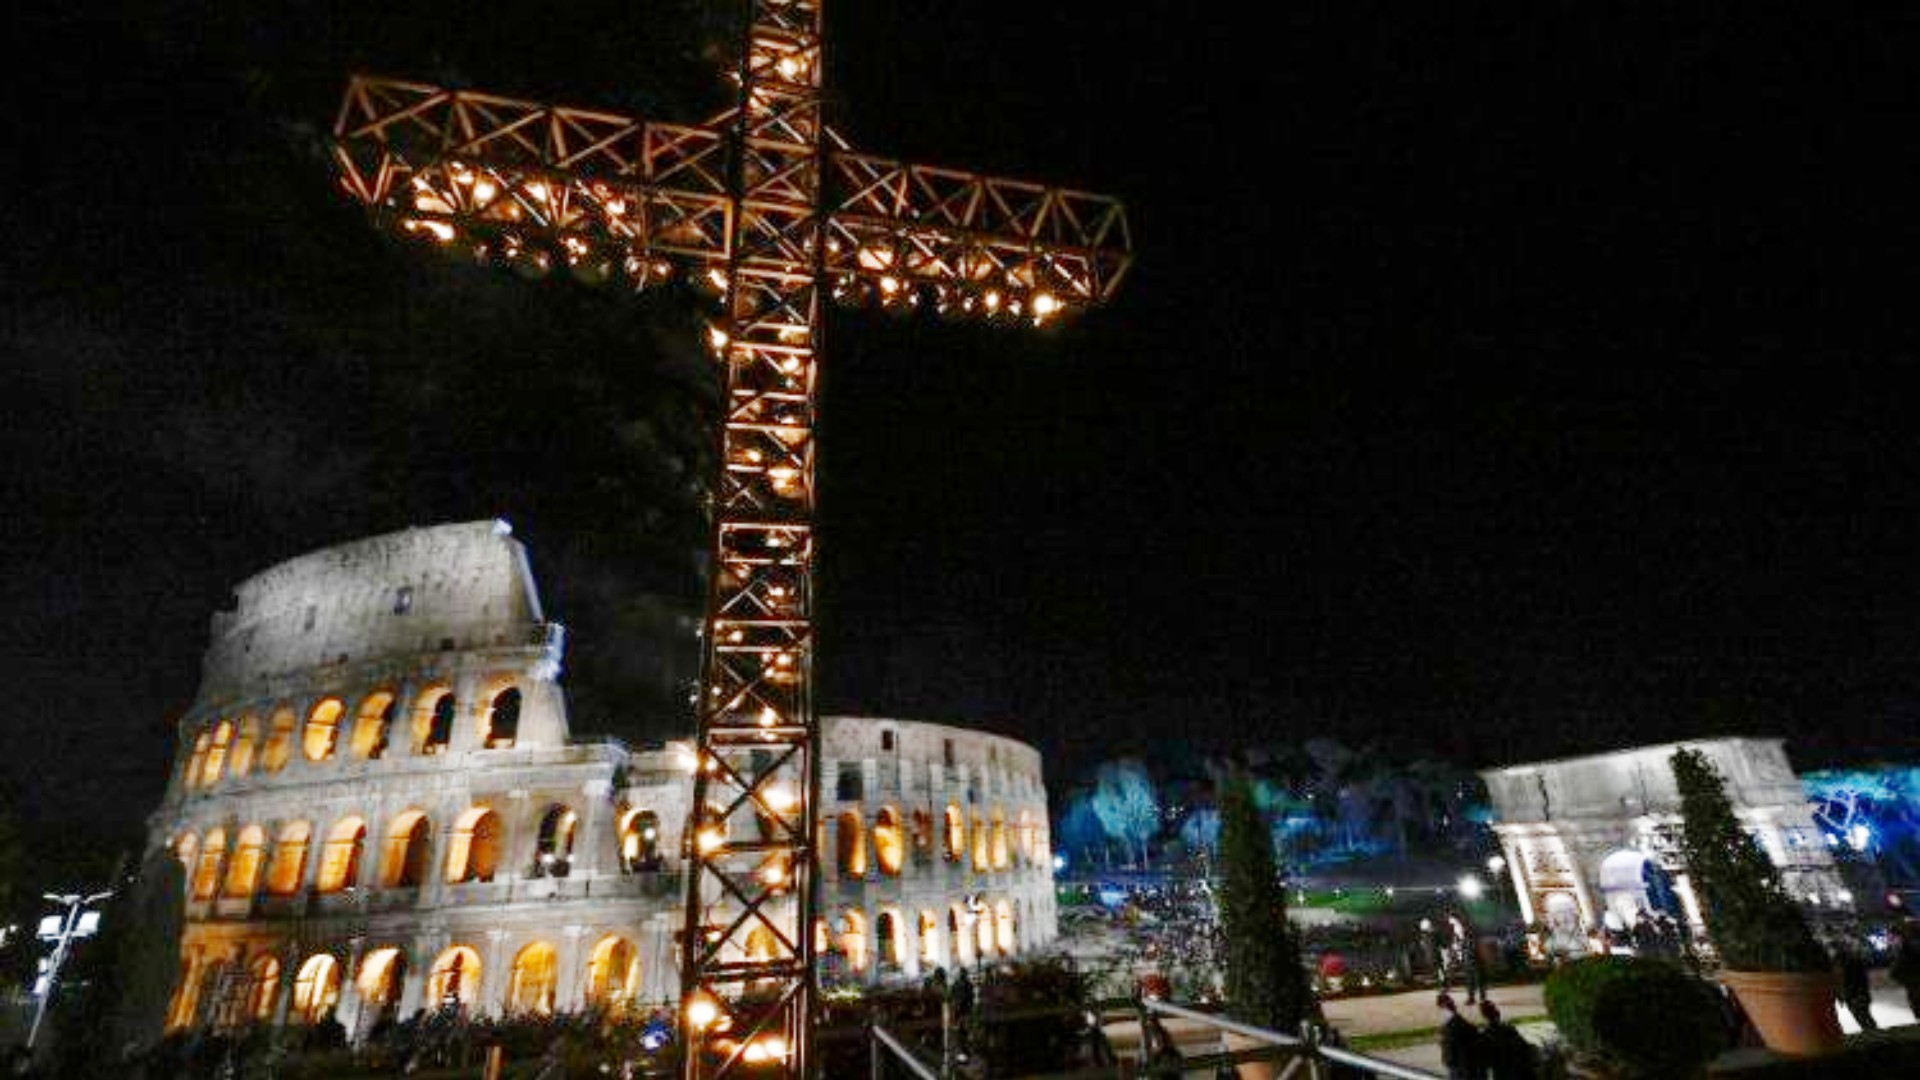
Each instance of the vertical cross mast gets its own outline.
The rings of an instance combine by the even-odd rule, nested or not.
[[[711,337],[725,365],[724,417],[698,716],[699,726],[682,961],[689,1077],[719,1076],[754,1065],[805,1075],[813,986],[814,809],[817,804],[816,720],[811,702],[815,388],[822,331],[819,260],[824,237],[821,190],[821,6],[819,0],[751,0],[732,135],[730,260],[714,283],[724,288],[724,309]]]

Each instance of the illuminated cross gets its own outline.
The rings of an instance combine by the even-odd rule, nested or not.
[[[709,339],[726,372],[720,475],[714,489],[713,563],[704,632],[692,820],[688,823],[686,928],[680,943],[689,1076],[806,1072],[813,987],[817,726],[811,703],[815,389],[821,344],[823,292],[841,301],[903,310],[925,303],[946,315],[1039,324],[1109,299],[1131,261],[1124,207],[1114,198],[855,153],[823,123],[821,0],[752,0],[737,69],[737,104],[714,120],[693,127],[363,76],[351,80],[335,126],[334,153],[344,188],[386,226],[536,275],[562,265],[589,283],[618,278],[640,288],[682,272],[723,299]]]

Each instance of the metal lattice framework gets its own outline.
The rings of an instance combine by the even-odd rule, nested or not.
[[[811,706],[815,390],[824,297],[900,310],[926,304],[946,315],[1038,324],[1110,298],[1131,262],[1125,210],[1112,197],[850,152],[822,118],[821,0],[752,0],[737,70],[738,104],[710,123],[687,126],[366,76],[351,79],[335,126],[334,153],[343,188],[388,227],[535,275],[563,266],[589,283],[620,279],[639,289],[683,273],[722,298],[709,340],[725,369],[725,403],[699,708],[693,815],[687,830],[687,918],[680,945],[689,1077],[807,1073],[812,993],[818,727]]]

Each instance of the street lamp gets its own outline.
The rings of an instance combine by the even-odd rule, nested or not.
[[[25,1046],[31,1051],[56,986],[60,972],[69,954],[72,940],[91,936],[98,931],[100,913],[88,907],[111,896],[110,890],[87,896],[76,894],[43,894],[43,898],[65,908],[65,914],[45,916],[40,923],[37,936],[42,940],[56,942],[53,955],[44,962],[45,970],[36,981],[35,989],[39,999]]]
[[[1470,902],[1479,900],[1484,895],[1485,887],[1480,878],[1472,874],[1466,874],[1461,877],[1455,885],[1462,898]]]
[[[1487,859],[1486,865],[1489,872],[1496,880],[1501,876],[1507,864],[1505,858],[1499,854],[1494,854]]]

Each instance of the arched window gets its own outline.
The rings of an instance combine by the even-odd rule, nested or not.
[[[332,955],[320,952],[309,958],[300,970],[295,983],[292,1012],[298,1020],[307,1024],[314,1024],[330,1016],[338,1000],[340,985],[340,966]]]
[[[281,971],[280,961],[268,954],[255,957],[249,966],[245,1007],[246,1019],[255,1022],[266,1022],[272,1020]]]
[[[921,910],[918,915],[919,953],[922,963],[923,970],[929,970],[940,963],[940,942],[938,917],[932,910]]]
[[[839,946],[853,972],[864,972],[868,965],[867,938],[867,923],[863,913],[856,910],[846,910],[841,917],[842,927]]]
[[[970,918],[960,904],[950,905],[948,916],[948,935],[954,949],[953,963],[964,966],[974,961],[974,936],[971,932]]]
[[[586,992],[586,997],[589,1004],[617,1011],[636,1000],[640,987],[640,963],[638,951],[630,941],[617,935],[609,935],[598,942],[590,954]]]
[[[535,943],[527,946],[518,953],[513,961],[507,998],[507,1010],[512,1013],[552,1014],[554,1008],[557,977],[557,956],[553,947],[545,943]]]
[[[473,807],[463,813],[456,823],[450,837],[446,868],[446,880],[450,883],[487,882],[493,879],[498,865],[500,824],[498,815],[486,807]]]
[[[265,832],[259,825],[249,825],[237,837],[234,853],[228,867],[223,893],[229,897],[250,897],[254,892],[259,880],[265,850]]]
[[[780,956],[781,950],[774,934],[766,925],[759,925],[750,930],[747,936],[744,950],[747,961],[757,963],[771,962]]]
[[[212,735],[210,730],[202,730],[195,739],[189,761],[182,775],[182,785],[190,790],[202,785],[206,758],[211,744]]]
[[[934,848],[934,833],[931,814],[926,809],[915,809],[911,816],[912,849],[915,864],[924,866],[931,861]]]
[[[520,717],[522,696],[518,688],[509,686],[493,696],[487,707],[483,728],[483,746],[489,749],[513,747],[517,736],[517,729]]]
[[[897,913],[887,910],[878,914],[875,920],[875,935],[879,964],[881,971],[891,971],[899,968],[903,951],[900,946],[900,919]]]
[[[296,894],[303,884],[305,866],[311,835],[311,827],[305,821],[297,821],[284,826],[276,842],[268,873],[267,890],[271,895],[284,897]]]
[[[565,805],[553,804],[543,815],[538,833],[532,875],[562,877],[568,876],[578,818],[576,813]]]
[[[391,692],[382,690],[369,695],[360,705],[350,745],[352,756],[358,760],[377,760],[383,757],[389,743],[391,725],[395,708],[395,698]]]
[[[201,779],[202,786],[210,786],[219,780],[225,767],[233,738],[234,727],[231,721],[221,720],[214,726],[211,741],[207,749]]]
[[[662,868],[658,850],[660,836],[658,816],[648,810],[629,810],[620,821],[620,866],[624,873],[653,872]]]
[[[1009,862],[1009,846],[1006,825],[1003,812],[997,807],[992,811],[991,826],[991,843],[990,856],[992,869],[998,871],[1007,869]]]
[[[966,848],[966,834],[964,817],[957,806],[950,804],[945,808],[945,840],[944,851],[945,859],[950,862],[958,862],[963,859]]]
[[[259,722],[256,716],[247,715],[238,722],[234,741],[228,765],[230,775],[236,778],[243,778],[249,774],[254,764],[259,742]]]
[[[267,738],[262,751],[261,765],[268,773],[278,773],[291,758],[293,733],[296,719],[291,707],[282,706],[273,715],[269,722]]]
[[[1022,865],[1032,866],[1037,864],[1035,845],[1036,836],[1030,811],[1024,809],[1019,812],[1016,836],[1019,860]]]
[[[338,740],[340,720],[345,708],[338,699],[328,698],[315,704],[309,714],[304,730],[302,741],[303,752],[307,760],[315,762],[326,760],[333,756]]]
[[[905,839],[898,811],[891,807],[882,807],[877,815],[874,830],[874,850],[879,869],[887,876],[897,876],[901,873],[905,852]]]
[[[360,879],[361,858],[367,830],[364,821],[357,816],[350,816],[337,823],[329,833],[324,849],[316,884],[316,891],[323,894],[332,893],[357,886]]]
[[[989,852],[990,834],[985,821],[976,813],[972,819],[972,851],[971,867],[976,872],[986,872],[990,865]]]
[[[984,958],[994,955],[996,934],[993,912],[988,908],[984,908],[976,913],[974,928],[977,939],[978,956]]]
[[[195,864],[195,858],[198,848],[198,837],[190,831],[181,833],[173,845],[174,852],[181,864],[183,872],[190,880]]]
[[[194,900],[207,900],[214,896],[220,881],[220,873],[226,850],[226,835],[223,829],[216,827],[207,833],[201,847],[197,866],[193,877],[192,896]]]
[[[411,810],[396,817],[389,827],[386,839],[386,849],[381,872],[381,884],[388,888],[416,888],[424,883],[427,877],[431,848],[432,834],[430,821],[421,811]]]
[[[398,948],[385,947],[371,951],[362,958],[356,986],[363,1002],[373,1008],[375,1017],[397,1010],[404,981],[406,964],[404,956]]]
[[[863,878],[867,871],[866,847],[861,817],[857,812],[849,810],[838,815],[836,831],[837,851],[837,863],[841,876],[849,878]]]
[[[997,948],[1001,956],[1011,956],[1016,952],[1018,946],[1014,911],[1009,902],[1003,899],[996,904],[994,910],[994,920]]]
[[[413,717],[414,750],[417,755],[432,755],[445,752],[450,742],[457,703],[451,691],[443,686],[423,691],[416,699]]]
[[[426,999],[427,1007],[436,1009],[448,1005],[471,1007],[478,998],[482,971],[479,955],[471,948],[464,946],[453,946],[440,953],[429,972]]]

